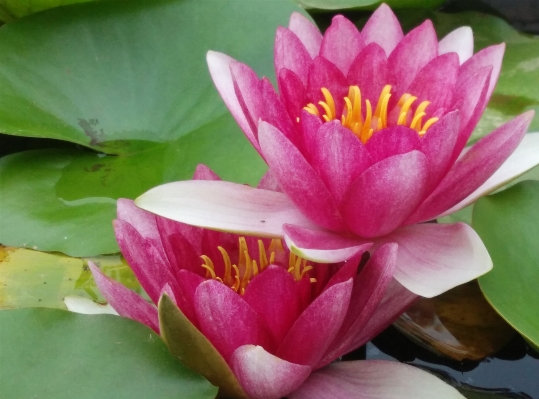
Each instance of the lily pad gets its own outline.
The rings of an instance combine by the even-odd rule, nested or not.
[[[386,0],[382,1],[378,0],[295,0],[300,4],[306,8],[311,8],[323,10],[332,10],[356,8],[367,9],[374,9],[382,3],[382,2],[387,4],[394,9],[409,8],[417,8],[436,9],[446,2],[444,0]]]
[[[9,22],[27,15],[47,9],[65,5],[86,2],[94,0],[0,0],[0,21]]]
[[[535,346],[539,345],[539,251],[537,245],[539,241],[539,215],[537,207],[539,203],[539,181],[525,181],[497,194],[483,198],[477,202],[474,208],[472,224],[484,242],[493,260],[494,266],[493,270],[479,279],[480,286],[486,298],[498,313]]]
[[[31,308],[0,311],[0,341],[2,345],[2,355],[0,359],[0,383],[3,398],[45,398],[64,399],[127,398],[131,399],[168,398],[213,399],[218,389],[179,362],[168,350],[160,338],[147,327],[131,320],[111,315],[82,315],[55,309]]]

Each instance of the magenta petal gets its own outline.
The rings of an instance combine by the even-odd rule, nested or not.
[[[141,297],[121,284],[105,276],[93,262],[89,262],[89,266],[97,286],[99,290],[110,304],[121,316],[130,318],[148,326],[159,334],[159,326],[157,309],[146,301]]]
[[[167,283],[171,284],[175,279],[171,273],[170,266],[168,262],[164,259],[162,255],[149,240],[145,240],[130,224],[121,220],[114,220],[114,228],[117,241],[120,248],[129,265],[148,295],[154,303],[158,302],[162,287]]]
[[[236,348],[246,344],[260,345],[270,350],[274,347],[266,325],[253,309],[248,305],[242,297],[227,286],[215,280],[207,280],[198,286],[195,293],[195,308],[201,331],[215,347],[227,362]]]
[[[387,56],[389,56],[403,37],[402,29],[398,20],[392,11],[390,7],[385,4],[381,4],[375,12],[371,16],[365,25],[361,33],[364,39],[366,45],[374,42],[384,49]]]
[[[475,231],[469,226],[463,223],[447,224],[424,223],[403,227],[386,236],[379,239],[376,244],[395,242],[399,245],[397,260],[397,266],[394,276],[401,284],[411,291],[424,297],[432,297],[440,294],[456,286],[472,280],[489,271],[492,267],[492,261],[483,243]]]
[[[193,176],[193,180],[223,180],[212,170],[206,165],[202,164],[198,164],[196,168]]]
[[[322,40],[322,35],[317,27],[302,14],[295,12],[290,16],[289,28],[301,41],[313,59],[319,54],[319,52]]]
[[[349,70],[347,77],[349,85],[357,85],[360,89],[363,100],[368,98],[372,104],[376,104],[384,87],[388,83],[387,70],[387,59],[386,54],[382,48],[376,43],[371,43],[360,52],[353,62]]]
[[[239,62],[232,62],[230,65],[230,69],[233,81],[234,88],[237,99],[242,109],[256,140],[257,135],[257,124],[264,111],[264,102],[262,96],[262,83],[254,71],[248,66]]]
[[[353,61],[365,45],[362,36],[354,24],[343,16],[339,15],[333,17],[331,25],[325,32],[321,46],[320,55],[334,64],[340,69],[342,73],[346,75]]]
[[[300,210],[304,214],[311,220],[322,227],[334,230],[339,230],[343,228],[343,223],[335,201],[330,192],[321,179],[299,151],[280,131],[270,124],[261,121],[259,125],[259,140],[265,158],[270,168],[277,178],[283,190],[292,200]]]
[[[405,36],[388,58],[389,75],[396,94],[392,100],[396,101],[406,92],[420,70],[438,55],[438,43],[435,31],[431,21],[427,20],[422,24],[411,31]]]
[[[288,112],[289,117],[295,120],[299,117],[302,109],[306,104],[306,91],[305,86],[297,75],[288,69],[283,69],[279,71],[278,79],[278,83],[281,99]]]
[[[342,126],[341,121],[332,121],[322,125],[316,133],[310,146],[312,163],[311,163],[317,171],[332,194],[336,202],[340,203],[344,196],[350,184],[365,170],[374,163],[369,153],[361,141],[348,129]]]
[[[449,53],[437,57],[430,61],[418,74],[410,86],[408,91],[418,98],[417,103],[418,104],[424,101],[429,101],[430,103],[426,110],[427,114],[426,118],[431,116],[437,109],[449,107],[453,96],[453,92],[457,79],[459,71],[459,60],[457,54],[453,53]]]
[[[471,28],[467,26],[463,26],[454,30],[445,36],[439,43],[439,55],[454,52],[458,55],[460,64],[462,64],[473,56],[474,43],[473,38],[473,33]]]
[[[278,27],[276,34],[274,52],[274,58],[276,75],[278,76],[280,71],[285,68],[295,73],[301,80],[303,84],[307,84],[307,78],[309,69],[312,59],[304,45],[294,33],[288,29],[283,27]]]
[[[311,367],[288,362],[269,353],[260,346],[245,345],[236,349],[232,355],[230,362],[233,372],[238,379],[243,389],[251,399],[279,399],[287,395],[298,388],[307,378],[311,372]]]
[[[257,186],[257,188],[262,189],[273,191],[282,192],[282,190],[279,185],[279,183],[277,179],[273,173],[269,169],[262,177]]]
[[[318,363],[320,359],[327,349],[338,332],[345,317],[349,304],[353,283],[351,279],[345,282],[334,285],[326,290],[311,303],[298,318],[281,344],[277,352],[278,356],[290,362],[312,366]]]
[[[367,169],[351,186],[342,204],[344,219],[352,232],[362,237],[375,237],[389,233],[402,224],[423,198],[428,178],[427,169],[427,160],[424,154],[418,151],[413,151],[408,153],[394,156],[385,159]]]
[[[307,97],[310,103],[317,104],[321,101],[325,101],[324,97],[321,91],[322,88],[327,88],[332,95],[335,102],[336,114],[341,116],[344,102],[343,98],[348,95],[349,86],[344,74],[334,64],[322,57],[316,57],[311,65],[309,73],[307,91]]]
[[[273,265],[269,265],[265,270],[254,278],[252,280],[247,287],[243,298],[258,314],[267,325],[275,338],[275,342],[281,342],[286,334],[301,312],[302,308],[301,303],[294,279],[283,267]]]
[[[136,206],[133,200],[122,198],[117,200],[117,219],[125,222],[131,225],[144,239],[149,239],[159,250],[161,245],[161,240],[156,223],[155,215],[141,209]]]
[[[178,274],[178,288],[174,296],[177,305],[187,318],[198,328],[198,323],[194,303],[194,297],[197,287],[206,280],[199,275],[187,270],[181,270]]]
[[[283,132],[288,139],[295,143],[298,139],[296,132],[296,127],[290,118],[288,113],[284,105],[280,100],[272,85],[268,79],[264,78],[262,81],[261,91],[264,108],[260,116],[260,118],[274,126],[282,132]]]
[[[432,194],[422,204],[411,220],[417,221],[428,220],[447,210],[470,194],[489,178],[511,154],[515,150],[522,139],[534,115],[533,111],[529,111],[504,124],[487,136],[481,139],[464,154],[451,169]]]
[[[316,368],[324,366],[341,356],[357,348],[355,340],[372,317],[386,293],[388,286],[392,281],[397,259],[397,252],[398,248],[397,244],[391,243],[382,246],[376,250],[372,256],[355,279],[349,307],[346,317],[338,334],[335,338],[331,346]]]
[[[327,231],[316,230],[290,224],[284,224],[283,228],[286,243],[290,250],[300,256],[306,259],[321,263],[332,263],[341,262],[351,258],[358,253],[369,249],[373,243],[356,238],[352,238]]]
[[[238,62],[224,54],[212,51],[208,51],[206,59],[212,79],[217,89],[231,113],[255,149],[260,150],[256,138],[255,133],[252,129],[242,106],[238,100],[230,68],[230,64]]]
[[[418,149],[420,145],[420,141],[419,136],[416,131],[405,126],[393,126],[382,130],[373,135],[366,144],[367,149],[372,158],[372,162],[373,164],[381,161],[389,157],[401,154],[405,154]]]
[[[291,399],[394,399],[400,398],[427,399],[466,399],[457,390],[428,372],[412,366],[393,361],[371,360],[338,362],[313,373],[298,390],[287,396]]]

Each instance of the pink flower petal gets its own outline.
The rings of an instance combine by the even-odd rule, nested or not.
[[[238,62],[232,62],[230,65],[230,69],[233,81],[234,88],[237,99],[253,133],[256,140],[257,134],[257,124],[264,111],[264,102],[262,96],[262,82],[251,68],[245,64]]]
[[[363,100],[369,99],[372,104],[376,104],[384,87],[388,83],[387,70],[387,59],[386,54],[382,48],[376,43],[371,43],[361,51],[352,63],[348,73],[347,78],[349,85],[357,85],[360,89]]]
[[[331,25],[325,32],[321,46],[320,55],[337,66],[344,75],[347,74],[352,62],[365,46],[364,40],[355,25],[350,21],[341,15],[333,17]]]
[[[365,360],[363,361],[348,361],[335,363],[313,373],[298,390],[287,396],[291,399],[389,399],[403,398],[426,399],[465,399],[457,390],[431,374],[415,367],[397,362],[378,360]]]
[[[375,133],[366,144],[366,147],[372,158],[372,162],[373,164],[381,161],[389,157],[401,154],[405,154],[418,149],[420,145],[419,137],[416,131],[405,126],[392,126]]]
[[[123,198],[117,200],[117,219],[121,220],[129,224],[145,239],[149,239],[156,248],[162,250],[161,240],[156,223],[155,215],[138,208],[132,200]]]
[[[355,280],[351,297],[350,304],[346,317],[338,334],[335,338],[332,344],[316,368],[327,365],[335,359],[357,348],[354,341],[372,317],[386,293],[388,286],[392,282],[397,259],[397,245],[393,243],[383,245],[374,253]]]
[[[396,270],[394,276],[396,280],[411,291],[424,297],[432,297],[440,294],[456,286],[474,279],[491,270],[492,266],[492,261],[483,243],[475,231],[469,226],[463,223],[445,224],[426,223],[424,224],[415,224],[398,229],[392,233],[377,240],[377,244],[395,242],[399,245]]]
[[[242,107],[237,97],[231,72],[230,65],[237,61],[226,55],[218,52],[208,51],[206,58],[211,77],[217,89],[231,113],[255,149],[259,150],[258,143],[254,132],[250,125]]]
[[[302,14],[295,12],[290,16],[289,28],[301,41],[313,59],[319,54],[319,52],[322,40],[322,35],[317,27]]]
[[[294,33],[288,29],[283,27],[278,27],[276,34],[274,52],[274,57],[276,76],[279,76],[281,69],[285,68],[295,73],[301,80],[303,84],[307,83],[308,72],[312,59],[304,45]]]
[[[311,371],[311,367],[288,362],[269,353],[260,346],[245,345],[236,349],[232,355],[230,363],[233,370],[241,385],[247,394],[252,399],[279,399],[287,395],[298,388],[307,378]]]
[[[296,321],[279,347],[276,355],[293,363],[308,365],[312,367],[318,363],[338,332],[345,317],[349,305],[353,282],[352,279],[345,282],[333,285],[314,300],[303,312]]]
[[[206,280],[197,274],[184,269],[179,271],[178,276],[178,288],[174,296],[178,307],[186,317],[190,320],[192,324],[198,327],[198,323],[194,303],[194,297],[197,287]]]
[[[256,188],[267,190],[282,192],[282,190],[279,185],[278,181],[274,174],[268,168],[268,171],[264,174]]]
[[[100,291],[116,312],[124,317],[130,318],[148,326],[159,334],[159,325],[157,309],[146,301],[141,297],[121,284],[107,277],[101,271],[93,262],[88,262],[89,266],[97,286]]]
[[[114,227],[116,239],[124,257],[148,295],[154,303],[158,302],[161,290],[164,285],[168,283],[172,283],[175,279],[171,272],[169,263],[164,259],[162,255],[149,240],[145,240],[134,227],[122,220],[114,220]]]
[[[431,21],[427,20],[422,24],[411,31],[403,38],[388,58],[389,74],[395,93],[392,99],[394,103],[406,92],[419,71],[433,59],[438,55],[438,43],[435,31]]]
[[[418,98],[417,103],[418,104],[424,101],[429,101],[430,103],[426,110],[427,116],[424,118],[430,118],[437,109],[449,107],[453,96],[453,92],[457,79],[459,71],[459,63],[458,56],[454,53],[449,53],[437,57],[430,61],[418,74],[410,86],[408,91]]]
[[[165,184],[151,189],[136,200],[137,206],[170,219],[207,228],[234,232],[241,234],[275,237],[282,237],[282,224],[288,223],[311,228],[317,227],[301,214],[296,207],[285,194],[273,191],[257,189],[244,185],[221,181],[181,181]]]
[[[261,119],[271,124],[284,133],[289,140],[295,143],[298,141],[295,122],[293,124],[286,109],[269,80],[265,77],[262,81],[262,99],[264,106],[264,108],[260,115]]]
[[[299,256],[320,263],[335,263],[345,261],[360,252],[367,250],[371,247],[372,242],[362,240],[355,238],[351,238],[327,231],[316,230],[290,224],[285,224],[283,227],[285,241],[290,250]]]
[[[202,164],[197,165],[197,166],[193,176],[193,180],[222,180],[211,168],[206,165]]]
[[[311,65],[308,78],[307,93],[308,102],[316,105],[321,101],[325,101],[324,97],[321,91],[322,88],[327,88],[332,95],[335,103],[336,116],[342,114],[344,102],[343,98],[348,95],[349,86],[344,74],[334,64],[322,57],[316,57]]]
[[[288,69],[280,69],[278,76],[278,83],[281,99],[287,110],[288,114],[292,120],[296,120],[300,115],[302,108],[307,105],[306,96],[306,91],[305,86],[297,75]]]
[[[398,20],[392,11],[390,7],[385,4],[381,4],[371,16],[365,25],[361,33],[364,39],[366,45],[374,42],[384,49],[387,56],[391,54],[397,45],[403,38],[403,34],[402,29]]]
[[[200,256],[201,252],[196,250],[185,237],[180,234],[174,234],[167,237],[167,243],[173,256],[173,262],[169,262],[175,266],[171,270],[177,277],[180,270],[185,269],[195,273],[201,275],[203,270],[200,266],[201,262]]]
[[[471,204],[481,197],[499,188],[539,164],[539,133],[527,133],[524,137],[522,141],[516,149],[494,174],[477,189],[456,205],[436,217],[441,217],[457,211]]]
[[[201,331],[221,354],[228,363],[233,351],[241,346],[249,344],[260,345],[271,351],[274,345],[268,331],[268,327],[244,299],[230,288],[217,280],[207,280],[199,285],[196,290],[194,300],[195,308]]]
[[[450,208],[468,196],[486,181],[507,159],[516,148],[522,139],[534,115],[533,111],[529,111],[508,122],[480,140],[463,155],[452,168],[434,191],[421,205],[415,215],[411,217],[410,221],[418,221],[429,220]]]
[[[394,156],[385,159],[367,169],[351,186],[344,199],[342,205],[344,219],[352,232],[362,237],[375,237],[389,233],[402,224],[423,198],[428,178],[427,169],[427,160],[424,154],[418,151],[413,151],[408,153]]]
[[[259,125],[259,141],[264,157],[270,168],[277,178],[283,190],[292,200],[304,215],[322,227],[334,230],[339,230],[343,228],[343,222],[335,201],[327,187],[299,151],[280,131],[270,124],[261,121]]]
[[[343,126],[340,121],[332,121],[322,125],[318,130],[310,146],[312,164],[330,191],[336,202],[340,203],[344,196],[349,185],[365,170],[370,166],[373,162],[369,153],[361,141],[348,129]]]
[[[245,291],[243,298],[258,314],[267,325],[278,343],[282,341],[284,337],[303,309],[301,303],[295,281],[291,274],[286,271],[283,267],[273,265],[269,265],[264,271],[251,280]]]
[[[459,63],[462,64],[473,56],[474,43],[473,36],[473,32],[471,28],[467,26],[463,26],[454,30],[445,36],[439,43],[439,54],[441,55],[453,52],[457,54],[459,58]]]

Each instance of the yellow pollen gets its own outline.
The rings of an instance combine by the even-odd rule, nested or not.
[[[210,278],[218,281],[228,286],[236,292],[243,295],[250,281],[276,260],[276,254],[284,254],[284,248],[280,239],[272,239],[267,250],[262,239],[257,241],[259,256],[258,262],[252,258],[245,238],[240,236],[239,241],[238,260],[237,264],[233,264],[227,251],[223,247],[218,246],[223,261],[224,269],[221,276],[217,275],[213,261],[207,255],[202,255],[201,259],[205,262],[200,266],[206,270],[206,278]],[[307,264],[307,260],[290,253],[289,260],[289,271],[297,282],[306,276],[312,283],[317,280],[309,277],[309,272],[314,268]]]
[[[423,118],[428,114],[424,111],[430,105],[430,101],[423,101],[412,111],[412,107],[417,98],[408,92],[402,95],[393,110],[389,110],[392,86],[386,84],[379,95],[375,110],[369,98],[362,101],[360,88],[354,85],[349,87],[348,94],[344,99],[342,114],[337,116],[335,100],[333,96],[327,88],[320,89],[325,100],[317,102],[320,107],[310,102],[304,109],[311,114],[319,117],[326,122],[337,120],[345,127],[351,130],[363,143],[367,142],[374,133],[388,127],[388,115],[390,111],[396,114],[396,124],[406,126],[415,130],[420,136],[424,135],[427,131],[440,118],[434,117],[429,119],[423,124]]]

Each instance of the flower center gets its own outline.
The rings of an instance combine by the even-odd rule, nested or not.
[[[340,120],[343,126],[349,128],[364,144],[376,132],[388,126],[388,105],[391,94],[392,85],[386,85],[383,89],[380,95],[374,113],[370,101],[366,98],[364,109],[362,109],[362,103],[361,92],[358,86],[350,86],[348,96],[344,97],[344,105],[342,115],[338,118],[335,103],[333,96],[327,88],[323,87],[321,90],[325,100],[318,103],[323,111],[322,115],[319,109],[315,104],[311,103],[304,108],[307,112],[320,117],[327,122],[334,120]],[[423,119],[426,115],[425,111],[430,103],[429,101],[423,101],[416,107],[413,113],[411,107],[418,98],[408,93],[402,95],[396,106],[398,114],[397,125],[403,125],[416,130],[421,137],[426,133],[427,129],[433,125],[440,118],[432,117],[423,124]]]
[[[220,252],[224,263],[224,271],[221,277],[217,275],[214,264],[208,256],[204,255],[201,256],[204,262],[201,266],[206,270],[206,278],[211,278],[219,281],[232,289],[242,295],[245,293],[245,289],[251,280],[253,278],[260,273],[269,265],[275,263],[276,254],[281,255],[285,253],[282,243],[280,239],[272,239],[267,251],[262,240],[258,240],[258,263],[251,255],[246,241],[244,237],[239,237],[239,258],[237,263],[232,263],[228,253],[223,247],[217,246]],[[305,277],[309,279],[309,272],[313,267],[307,264],[307,260],[297,256],[290,251],[287,271],[298,281]],[[310,282],[316,282],[316,279],[310,277]]]

